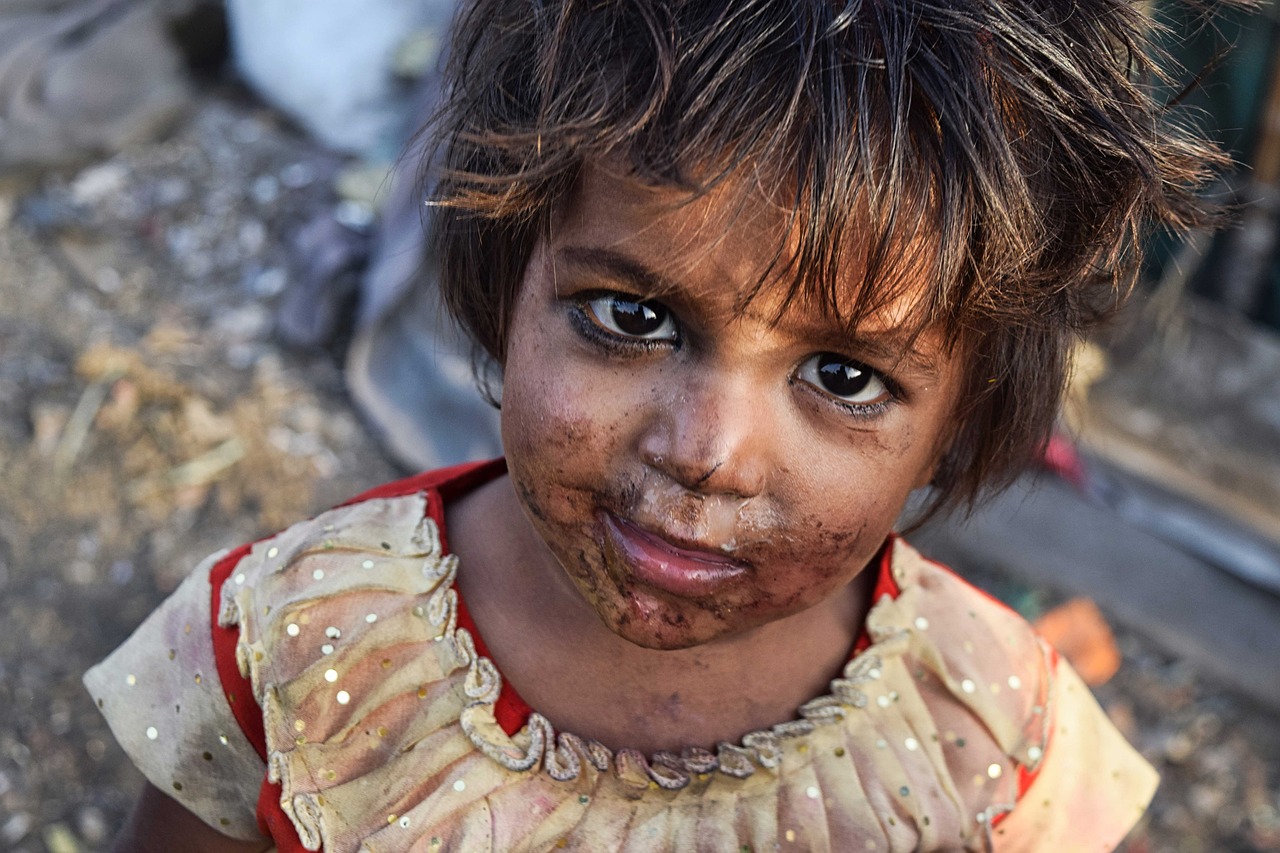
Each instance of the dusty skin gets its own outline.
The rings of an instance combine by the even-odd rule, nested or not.
[[[749,304],[745,296],[765,273],[785,229],[785,214],[755,187],[729,184],[691,201],[682,190],[651,188],[603,168],[592,168],[550,236],[534,250],[513,316],[504,369],[503,432],[511,475],[460,504],[449,526],[456,551],[469,568],[459,584],[505,674],[556,726],[621,747],[650,751],[716,743],[783,719],[823,688],[846,658],[869,602],[868,576],[859,575],[876,555],[912,489],[928,481],[947,432],[959,367],[928,335],[916,340],[912,357],[898,357],[895,319],[875,316],[853,341],[830,317],[781,304],[768,290]],[[826,352],[858,366],[848,394],[835,396],[813,369]],[[613,313],[641,302],[653,316],[625,335]],[[749,700],[725,703],[754,681]]]
[[[268,533],[396,475],[354,416],[331,358],[286,353],[270,333],[280,280],[302,276],[306,259],[291,252],[291,240],[304,221],[335,204],[330,182],[336,162],[262,108],[206,89],[198,94],[194,114],[172,138],[25,186],[0,187],[0,563],[0,832],[0,849],[17,853],[93,853],[105,850],[132,807],[142,780],[115,743],[80,681],[81,672],[117,645],[199,559],[217,549]],[[1280,746],[1273,715],[1216,686],[1210,677],[1162,654],[1141,636],[1121,635],[1124,665],[1099,694],[1110,715],[1164,776],[1146,824],[1130,840],[1133,853],[1280,849]],[[1027,589],[990,573],[977,579],[1032,617],[1056,601],[1054,591]],[[100,345],[138,354],[154,372],[116,376],[88,353]],[[66,427],[80,402],[106,393],[80,444]],[[236,462],[214,452],[234,436],[249,454]]]

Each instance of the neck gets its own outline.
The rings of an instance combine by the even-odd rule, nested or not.
[[[648,753],[738,740],[745,733],[793,718],[799,705],[824,692],[845,663],[868,608],[874,577],[866,571],[847,587],[809,609],[735,635],[686,649],[656,650],[635,645],[610,631],[586,602],[524,516],[507,478],[500,478],[448,508],[451,549],[460,559],[458,587],[500,671],[525,701],[549,719],[557,729],[597,740],[612,748],[629,747]],[[497,518],[509,520],[503,531],[494,531]]]

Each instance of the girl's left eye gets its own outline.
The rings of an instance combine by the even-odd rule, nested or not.
[[[594,297],[582,304],[586,313],[591,320],[608,332],[620,338],[649,341],[677,340],[677,331],[674,319],[669,310],[659,302],[652,300],[639,300],[620,294],[608,294]]]
[[[885,380],[877,371],[863,364],[834,353],[820,353],[812,356],[802,363],[796,375],[799,379],[842,402],[865,407],[887,402],[895,397]]]

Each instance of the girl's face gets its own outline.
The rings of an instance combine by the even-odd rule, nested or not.
[[[685,648],[736,635],[801,612],[843,590],[876,555],[911,490],[927,483],[947,439],[960,376],[957,360],[926,332],[906,348],[892,310],[870,319],[853,340],[819,311],[783,304],[767,290],[743,309],[744,297],[768,266],[786,217],[759,189],[727,186],[690,202],[681,190],[656,189],[597,167],[587,169],[573,203],[532,254],[509,325],[502,403],[503,434],[513,485],[554,571],[565,571],[582,597],[614,633],[643,647]]]

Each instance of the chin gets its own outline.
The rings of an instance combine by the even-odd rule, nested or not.
[[[657,651],[675,651],[705,645],[744,632],[747,628],[737,630],[716,618],[709,612],[698,612],[692,620],[685,614],[667,605],[651,604],[643,598],[632,598],[616,609],[596,610],[602,622],[614,635],[636,646]]]
[[[679,634],[655,633],[651,631],[635,631],[626,626],[615,628],[611,628],[615,634],[628,642],[639,647],[657,651],[675,651],[692,648],[702,645],[710,641],[697,637],[691,637]]]

